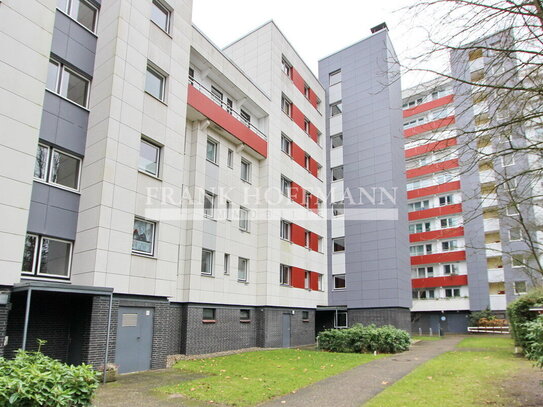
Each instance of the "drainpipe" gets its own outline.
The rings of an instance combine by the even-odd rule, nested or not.
[[[27,292],[25,315],[24,326],[23,331],[22,350],[26,350],[27,339],[28,327],[30,310],[31,302],[32,290],[30,287]]]
[[[104,358],[103,369],[103,384],[107,383],[106,382],[106,375],[108,359],[109,349],[110,333],[111,323],[112,309],[113,293],[111,293],[110,296],[109,306],[108,313],[108,320],[106,336],[106,345]]]

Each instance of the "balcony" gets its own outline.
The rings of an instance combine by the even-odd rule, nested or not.
[[[485,232],[498,231],[500,230],[500,223],[498,218],[490,218],[488,219],[484,219],[484,230]]]
[[[469,302],[469,298],[438,298],[440,299],[417,300],[413,300],[413,304],[411,310],[412,312],[433,311],[448,311],[465,310],[469,310],[470,307]]]
[[[189,76],[188,105],[193,108],[196,112],[189,112],[189,116],[192,115],[194,120],[207,118],[212,121],[221,129],[236,139],[238,143],[240,142],[246,145],[264,159],[267,155],[267,138],[265,134],[252,123],[244,119],[244,117],[230,106],[215,98],[209,90],[199,83],[193,78]]]
[[[492,257],[501,256],[502,252],[502,247],[501,242],[495,242],[493,243],[489,243],[485,244],[486,252],[486,256],[488,257]]]
[[[491,170],[487,170],[479,172],[480,184],[494,183],[496,180],[495,174],[493,169],[489,169]]]
[[[497,294],[495,295],[489,295],[490,303],[490,309],[494,311],[499,311],[506,310],[507,304],[506,299],[506,295],[504,294]]]
[[[497,268],[493,269],[488,269],[488,279],[489,283],[503,283],[504,281],[504,272],[503,268]]]
[[[481,204],[483,208],[485,208],[497,206],[497,195],[493,193],[482,197],[482,202]]]

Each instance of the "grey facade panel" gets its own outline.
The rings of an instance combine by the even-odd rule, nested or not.
[[[29,213],[28,224],[27,228],[28,232],[50,236],[70,240],[75,240],[80,196],[76,193],[68,191],[55,187],[37,182],[34,182]]]
[[[83,156],[85,151],[86,137],[88,122],[88,111],[79,107],[64,99],[50,92],[45,92],[44,107],[40,129],[40,139],[41,139],[53,145],[77,154]]]
[[[84,28],[65,14],[57,10],[56,15],[51,52],[64,61],[91,77],[93,76],[97,37]]]
[[[329,84],[329,74],[341,68],[343,148],[344,183],[345,189],[350,190],[355,202],[345,201],[346,286],[345,290],[330,292],[330,305],[344,304],[350,308],[373,307],[392,307],[405,309],[411,307],[411,289],[404,151],[403,136],[403,121],[401,107],[401,91],[398,67],[391,62],[394,53],[386,31],[382,31],[319,62],[320,81],[327,88]],[[361,187],[372,196],[375,190],[375,202],[358,192]],[[387,210],[397,214],[397,219],[388,220]],[[383,190],[393,195],[394,199],[379,195]],[[332,252],[330,242],[328,267],[330,271]],[[329,276],[329,284],[333,286],[332,276]],[[328,233],[332,233],[329,222]],[[329,113],[327,100],[327,118]],[[366,215],[364,221],[359,218]]]

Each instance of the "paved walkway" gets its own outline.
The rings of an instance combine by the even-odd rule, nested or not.
[[[282,406],[301,407],[359,407],[366,402],[423,363],[445,352],[453,350],[455,346],[463,337],[459,336],[452,336],[436,341],[422,341],[412,346],[410,350],[406,352],[370,362],[338,375],[330,377],[291,394],[277,398],[269,402],[260,405],[260,407]]]

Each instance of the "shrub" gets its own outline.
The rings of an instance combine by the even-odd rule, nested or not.
[[[528,293],[509,304],[507,311],[512,335],[515,341],[515,345],[523,347],[525,351],[529,343],[526,337],[527,333],[527,328],[526,323],[537,319],[537,313],[528,310],[537,306],[543,304],[543,288],[539,288]]]
[[[490,321],[495,319],[496,317],[495,316],[489,308],[486,309],[481,311],[472,312],[469,317],[469,322],[470,326],[480,326],[479,323],[480,320],[483,319]]]
[[[29,407],[39,406],[58,407],[83,407],[90,406],[93,393],[98,386],[98,374],[90,365],[70,366],[44,355],[40,352],[30,352],[19,350],[13,360],[0,359],[0,406]]]
[[[377,327],[373,325],[364,326],[356,323],[353,327],[345,329],[335,329],[327,330],[319,334],[318,340],[320,349],[335,352],[349,352],[358,353],[362,352],[395,353],[407,350],[410,345],[410,336],[406,331],[390,326]]]
[[[478,320],[477,326],[482,327],[499,327],[506,326],[508,325],[507,320],[503,319],[495,318],[492,319],[482,318]]]
[[[543,368],[543,316],[539,316],[537,319],[525,323],[524,328],[526,332],[526,340],[528,344],[525,350],[526,357],[531,360],[533,360],[538,367]]]

